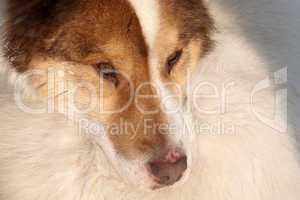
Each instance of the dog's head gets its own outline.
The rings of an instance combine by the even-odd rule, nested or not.
[[[70,101],[85,110],[84,115],[106,128],[104,136],[93,136],[98,141],[116,167],[129,181],[146,188],[158,188],[176,183],[186,174],[190,159],[188,140],[189,132],[185,115],[187,94],[186,89],[188,72],[192,72],[198,62],[210,49],[212,45],[210,34],[212,27],[212,21],[206,9],[201,0],[64,0],[57,1],[44,0],[14,0],[8,2],[8,20],[6,28],[6,55],[16,71],[21,74],[31,73],[30,84],[39,95],[46,97],[54,97],[53,105],[57,106],[60,102],[67,103],[62,106],[65,110],[70,110]],[[54,69],[64,72],[50,80],[49,75]],[[73,90],[73,96],[68,95]],[[39,73],[35,74],[36,69]]]

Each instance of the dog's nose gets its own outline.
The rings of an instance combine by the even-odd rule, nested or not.
[[[155,182],[161,186],[168,186],[172,185],[178,181],[180,180],[187,168],[187,160],[186,156],[181,154],[174,150],[170,150],[166,155],[159,159],[154,161],[149,162],[149,171],[151,175]]]

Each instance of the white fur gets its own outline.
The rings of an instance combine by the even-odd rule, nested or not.
[[[173,99],[174,95],[171,91],[168,90],[160,80],[158,62],[158,56],[156,52],[156,45],[161,23],[160,14],[162,11],[160,8],[159,2],[156,0],[129,0],[134,9],[138,16],[149,51],[149,66],[150,70],[151,78],[153,82],[157,87],[160,91],[160,97],[162,101],[163,107],[165,107],[165,111],[170,112],[175,110],[179,111],[175,113],[169,114],[168,124],[176,125],[177,132],[172,134],[172,136],[168,138],[172,146],[176,145],[176,147],[180,148],[184,148],[184,150],[192,150],[186,146],[191,146],[191,131],[189,130],[190,122],[191,121],[188,114],[184,113],[182,109],[177,109],[178,107],[181,108],[181,106]],[[191,154],[190,151],[186,151],[187,157],[191,158]],[[182,180],[184,181],[189,174],[189,172],[187,172]],[[192,165],[191,164],[191,159],[188,160],[188,166]]]
[[[149,65],[151,77],[152,81],[159,90],[162,106],[166,112],[168,116],[168,123],[172,126],[176,125],[176,131],[169,136],[170,145],[175,146],[179,148],[183,148],[188,158],[188,169],[190,169],[191,161],[191,144],[192,136],[190,124],[191,124],[190,114],[185,111],[181,104],[174,99],[175,94],[170,91],[161,80],[159,73],[159,56],[156,52],[157,42],[161,23],[160,14],[162,11],[160,8],[159,2],[156,0],[129,0],[138,16],[140,22],[142,27],[143,33],[149,49]],[[190,173],[186,171],[185,176],[182,180],[183,182],[187,176],[188,177]]]
[[[234,200],[280,200],[284,199],[295,200],[300,199],[300,170],[297,161],[297,154],[293,137],[287,133],[282,134],[257,119],[251,111],[249,95],[257,82],[266,78],[269,74],[268,69],[272,63],[262,56],[255,46],[251,44],[239,27],[235,15],[227,13],[228,9],[221,6],[221,1],[211,2],[209,7],[214,14],[217,24],[218,31],[214,37],[217,42],[216,50],[201,63],[201,71],[194,81],[209,81],[219,86],[226,82],[234,81],[234,87],[228,92],[228,105],[224,112],[213,114],[194,113],[200,123],[214,124],[220,120],[227,123],[233,123],[237,130],[232,134],[215,135],[200,131],[195,140],[196,144],[193,150],[194,162],[189,180],[183,185],[177,188],[169,188],[153,193],[145,193],[126,186],[107,161],[101,148],[85,135],[78,134],[74,126],[58,116],[40,115],[31,115],[20,112],[12,102],[11,98],[5,96],[0,99],[1,136],[0,145],[0,200],[30,200],[34,199],[67,200],[75,199],[86,200],[114,199],[118,198],[127,199],[177,199]],[[263,94],[255,106],[264,111],[269,112],[274,92],[272,90]],[[210,108],[216,102],[206,99],[201,99],[201,105]]]
[[[159,31],[160,21],[160,17],[159,2],[156,0],[129,0],[134,9],[137,14],[140,21],[145,38],[148,45],[150,49],[152,49],[155,43],[156,37],[157,39],[157,34]]]

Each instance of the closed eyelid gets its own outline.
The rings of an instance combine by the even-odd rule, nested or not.
[[[166,63],[166,69],[168,73],[169,74],[170,74],[174,67],[178,64],[182,57],[183,51],[183,49],[179,49],[181,50],[177,50],[168,57]]]

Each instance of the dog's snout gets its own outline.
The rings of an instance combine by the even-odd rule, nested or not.
[[[169,151],[165,156],[160,159],[153,161],[149,162],[149,171],[151,176],[154,180],[160,187],[172,185],[180,180],[187,168],[187,157],[175,151]]]

